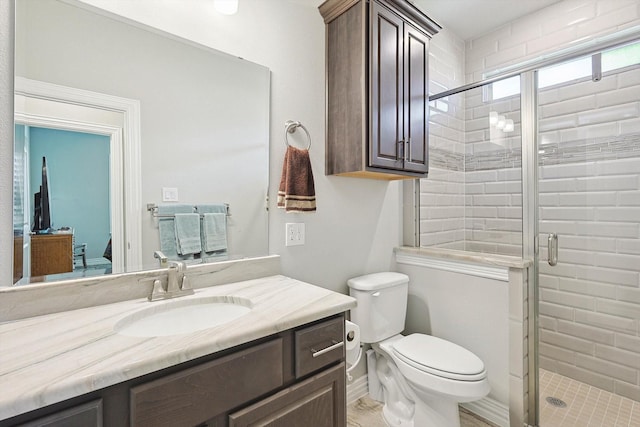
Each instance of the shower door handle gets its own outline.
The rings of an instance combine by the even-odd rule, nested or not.
[[[556,266],[558,259],[558,236],[555,232],[548,235],[548,264],[551,266]]]

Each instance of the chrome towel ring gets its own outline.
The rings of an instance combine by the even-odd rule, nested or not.
[[[306,150],[309,150],[311,146],[311,137],[308,131],[304,125],[303,125],[298,121],[289,120],[285,122],[285,143],[287,146],[291,146],[288,139],[288,135],[294,133],[296,129],[301,128],[305,133],[307,137],[308,141],[307,145]]]

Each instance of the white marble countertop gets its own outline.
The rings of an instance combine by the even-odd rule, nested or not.
[[[533,262],[532,260],[519,257],[504,255],[486,253],[474,252],[440,248],[420,247],[421,248],[404,246],[400,247],[394,249],[396,254],[403,254],[426,257],[454,260],[459,261],[500,267],[522,269],[529,267]]]
[[[0,420],[4,419],[134,378],[329,316],[343,312],[355,306],[355,300],[348,296],[283,276],[278,275],[263,278],[197,289],[194,295],[178,298],[185,299],[215,296],[234,296],[250,299],[253,305],[251,312],[226,324],[192,333],[162,337],[142,338],[119,335],[112,330],[117,321],[134,312],[154,304],[163,304],[176,300],[149,302],[144,298],[34,317],[0,324],[0,383],[4,392],[0,394]]]

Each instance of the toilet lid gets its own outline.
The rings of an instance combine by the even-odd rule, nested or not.
[[[364,291],[373,291],[395,286],[402,284],[408,284],[410,278],[406,275],[401,273],[391,272],[383,272],[379,273],[374,273],[349,279],[347,283],[349,288]]]
[[[412,334],[401,339],[393,344],[393,351],[400,359],[413,367],[429,373],[447,378],[459,380],[472,381],[483,379],[486,375],[484,364],[481,359],[468,350],[458,345],[442,339],[428,335],[420,334]]]

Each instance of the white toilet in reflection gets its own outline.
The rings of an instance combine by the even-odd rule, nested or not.
[[[376,356],[369,358],[370,393],[377,379],[382,386],[384,403],[383,414],[388,425],[395,427],[460,427],[458,403],[477,400],[487,395],[490,389],[484,364],[476,355],[462,347],[440,338],[422,334],[400,335],[404,328],[407,303],[409,277],[401,273],[383,272],[358,277],[349,280],[350,295],[357,299],[357,308],[351,310],[351,321],[359,325],[361,342],[371,344]]]

